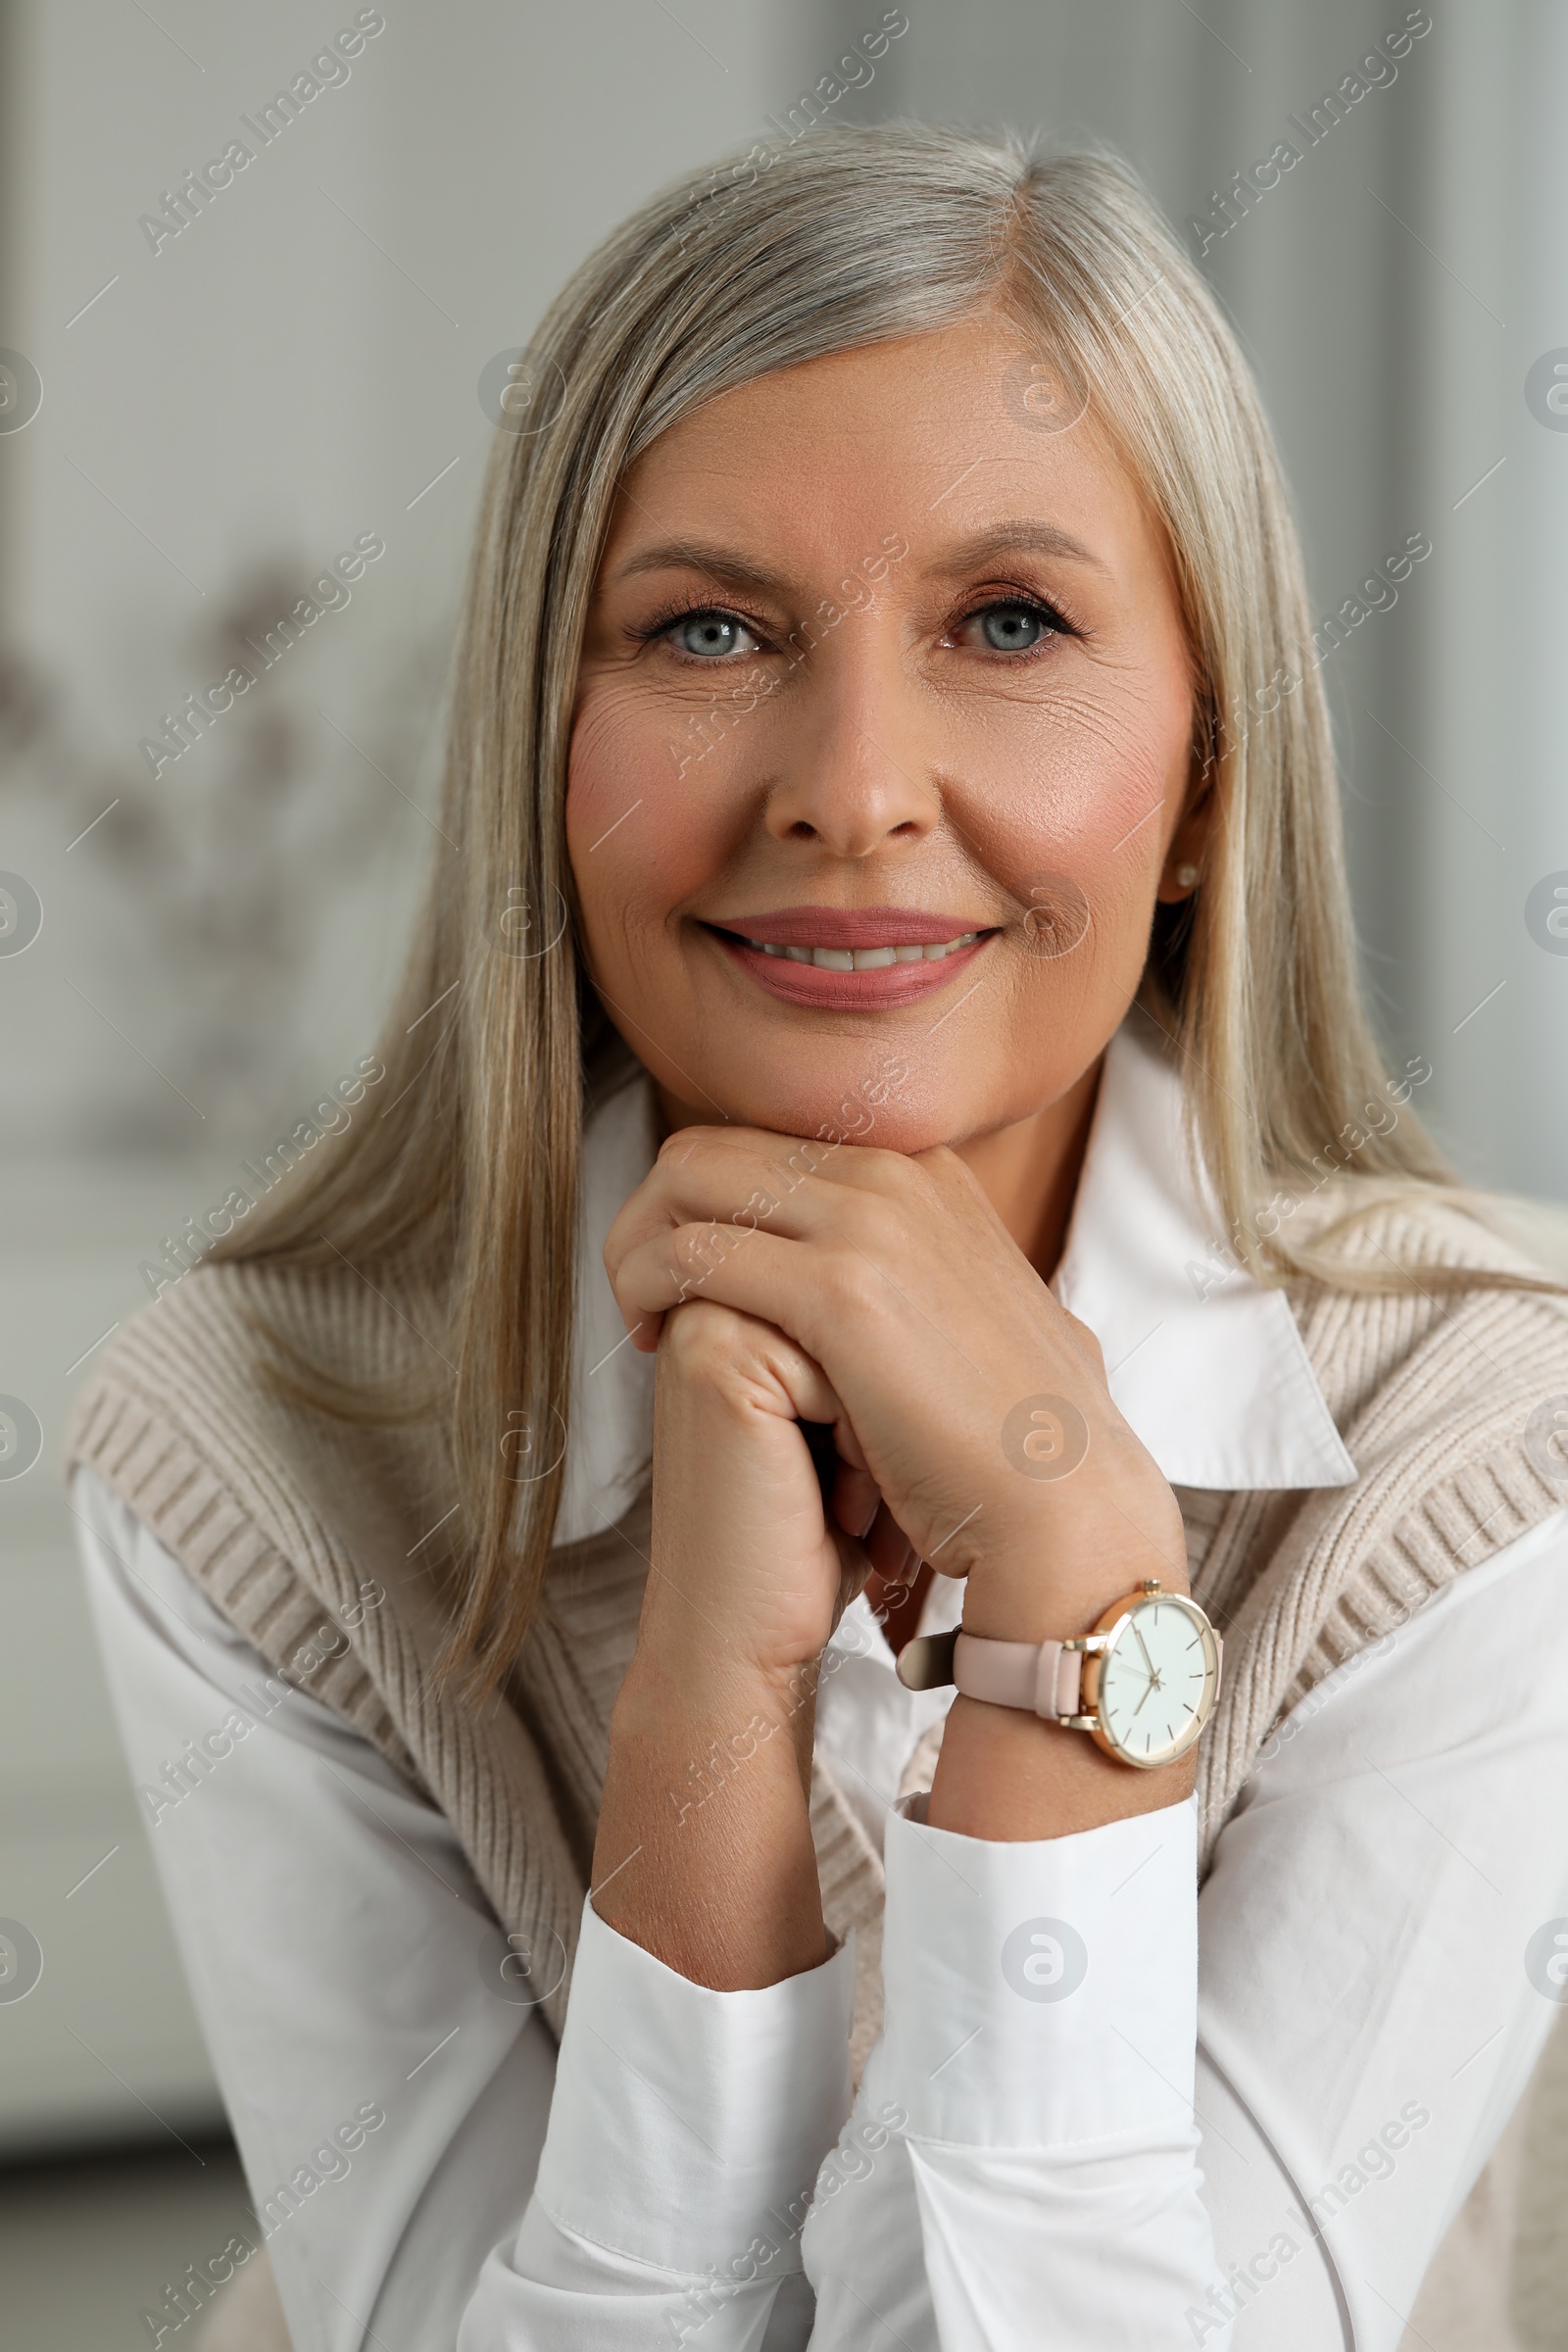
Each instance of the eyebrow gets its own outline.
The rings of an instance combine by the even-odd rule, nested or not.
[[[947,575],[983,568],[999,556],[1022,553],[1046,554],[1104,570],[1102,561],[1065,530],[1043,520],[1025,517],[1006,520],[948,545],[927,568],[929,572]],[[788,585],[781,575],[726,547],[685,540],[664,540],[634,553],[614,571],[616,581],[667,569],[697,570],[721,582],[775,593]]]
[[[614,572],[613,578],[623,580],[657,570],[679,569],[697,570],[718,580],[765,591],[775,591],[785,584],[780,575],[724,547],[691,541],[670,541],[658,542],[630,556]]]
[[[984,567],[992,559],[1005,554],[1034,553],[1049,555],[1104,569],[1104,563],[1069,533],[1044,520],[1026,517],[1004,521],[950,545],[930,568],[940,571],[961,571]]]

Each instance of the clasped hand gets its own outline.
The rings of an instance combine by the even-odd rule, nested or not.
[[[1148,1576],[1185,1591],[1186,1557],[1179,1507],[1159,1470],[1112,1403],[1095,1336],[1062,1307],[1012,1240],[968,1167],[947,1147],[912,1155],[737,1128],[693,1127],[673,1134],[611,1229],[604,1259],[635,1346],[657,1352],[653,1559],[667,1596],[650,1591],[650,1609],[696,1610],[738,1666],[777,1678],[816,1657],[871,1567],[895,1580],[921,1558],[967,1582],[964,1624],[990,1638],[1034,1641],[1086,1631],[1107,1603]],[[798,1421],[831,1422],[839,1464],[829,1512]],[[689,1659],[694,1629],[689,1618],[678,1639]]]

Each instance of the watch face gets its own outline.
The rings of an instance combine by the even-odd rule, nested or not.
[[[1103,1742],[1126,1761],[1146,1768],[1171,1761],[1194,1742],[1212,1709],[1218,1687],[1219,1651],[1212,1629],[1200,1609],[1178,1596],[1157,1594],[1139,1599],[1121,1621],[1099,1663],[1096,1701]]]

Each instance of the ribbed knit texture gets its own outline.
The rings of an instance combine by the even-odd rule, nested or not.
[[[432,1668],[453,1604],[450,1580],[458,1498],[447,1489],[439,1448],[408,1429],[363,1429],[281,1400],[263,1378],[259,1315],[325,1368],[357,1381],[393,1379],[442,1345],[442,1301],[378,1270],[374,1283],[349,1267],[308,1275],[245,1263],[196,1270],[120,1332],[76,1400],[66,1438],[67,1462],[87,1462],[184,1567],[215,1604],[286,1679],[326,1610],[340,1618],[365,1578],[379,1579],[388,1599],[360,1618],[342,1657],[311,1674],[309,1689],[429,1793],[449,1819],[502,1923],[542,1949],[559,1936],[569,1966],[544,2011],[560,2034],[607,1759],[611,1707],[634,1644],[649,1543],[647,1497],[613,1530],[555,1551],[540,1615],[507,1690],[476,1710],[433,1680]],[[1303,1284],[1292,1300],[1317,1379],[1360,1475],[1350,1487],[1298,1493],[1181,1493],[1194,1585],[1226,1635],[1224,1691],[1200,1754],[1204,1863],[1273,1725],[1334,1666],[1568,1501],[1568,1488],[1534,1467],[1521,1441],[1532,1410],[1568,1391],[1568,1303],[1551,1297],[1504,1292],[1355,1294]],[[858,1930],[857,2074],[880,2025],[881,1863],[841,1792],[818,1763],[810,1816],[830,1928]],[[1370,1262],[1526,1263],[1487,1231],[1446,1209],[1384,1208],[1353,1246]],[[935,1740],[905,1786],[929,1785]]]

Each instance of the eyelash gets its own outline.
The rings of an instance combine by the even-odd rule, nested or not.
[[[947,637],[991,611],[1023,610],[1043,620],[1047,633],[1035,646],[1010,653],[993,648],[985,649],[992,660],[1017,665],[1038,658],[1054,637],[1078,638],[1082,633],[1059,609],[1032,592],[1018,591],[986,595],[952,621],[944,633]],[[714,617],[739,623],[759,640],[759,652],[767,651],[767,632],[755,618],[734,608],[676,599],[657,611],[649,619],[628,632],[640,643],[647,644],[669,635],[680,623],[698,617]],[[728,665],[723,658],[683,655],[671,645],[675,658],[694,667],[715,667]]]
[[[1003,610],[1025,611],[1045,623],[1046,635],[1033,647],[1012,654],[994,648],[985,649],[992,660],[1017,665],[1041,656],[1054,637],[1076,639],[1082,634],[1059,607],[1032,592],[1021,589],[1010,589],[999,594],[990,591],[969,607],[949,628],[950,635],[988,612]]]
[[[650,643],[668,634],[681,622],[698,617],[712,617],[739,622],[765,646],[767,634],[759,621],[736,609],[706,602],[690,602],[677,599],[659,609],[648,621],[631,629],[629,633],[640,643]],[[721,662],[689,656],[683,656],[695,666],[720,667]]]

